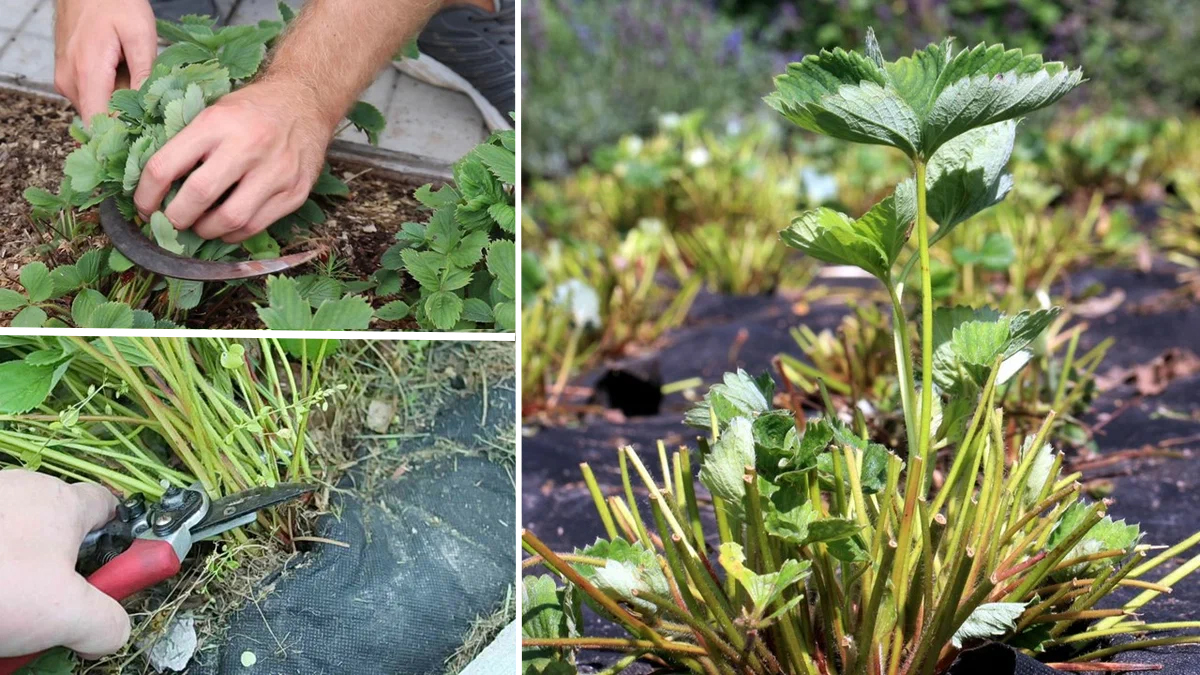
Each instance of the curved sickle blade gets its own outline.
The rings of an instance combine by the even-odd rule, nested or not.
[[[143,235],[141,229],[124,218],[112,197],[101,202],[99,209],[101,225],[116,249],[138,266],[155,273],[172,278],[201,281],[217,281],[249,278],[282,271],[310,261],[324,253],[324,248],[284,256],[275,259],[234,262],[220,262],[187,258],[164,249]]]

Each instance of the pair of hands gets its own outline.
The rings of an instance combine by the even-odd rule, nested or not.
[[[19,470],[0,471],[0,657],[20,656],[63,644],[89,658],[116,651],[129,639],[130,618],[119,603],[100,592],[74,571],[79,547],[85,535],[112,519],[118,500],[104,488],[93,484],[67,484],[50,476]]]
[[[147,163],[133,199],[144,220],[160,207],[173,182],[194,170],[163,212],[176,229],[192,229],[199,237],[235,243],[242,242],[301,206],[319,174],[337,121],[325,119],[314,111],[312,88],[294,79],[268,77],[222,97],[156,152]],[[59,0],[55,32],[55,88],[74,103],[87,124],[95,114],[106,114],[109,97],[118,86],[123,63],[128,69],[129,84],[137,89],[149,75],[158,50],[155,19],[147,0]]]

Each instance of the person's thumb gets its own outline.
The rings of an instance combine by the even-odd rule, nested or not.
[[[91,585],[83,577],[75,576],[78,584],[67,596],[74,598],[75,606],[72,613],[75,617],[73,628],[62,645],[77,652],[85,658],[94,658],[116,652],[128,641],[131,629],[129,616],[119,603]]]

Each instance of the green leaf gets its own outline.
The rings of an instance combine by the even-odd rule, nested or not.
[[[199,44],[187,42],[179,42],[166,47],[155,60],[155,66],[164,66],[168,68],[207,61],[217,57],[211,49]],[[137,115],[132,114],[132,109],[121,108],[122,112],[128,112],[133,118],[141,118],[142,112],[139,97],[138,102]],[[114,95],[114,103],[110,103],[110,109],[115,105],[116,93]]]
[[[437,291],[427,298],[424,305],[426,314],[435,327],[441,330],[450,330],[456,325],[462,313],[463,307],[463,300],[458,295],[448,291]]]
[[[449,254],[448,259],[451,264],[465,269],[470,269],[481,259],[483,247],[488,245],[489,241],[487,232],[480,230],[476,230],[465,235]]]
[[[307,330],[311,328],[312,316],[309,304],[300,294],[297,283],[293,278],[281,276],[271,276],[267,278],[268,308],[258,307],[257,312],[265,327],[275,330]]]
[[[670,587],[659,565],[655,554],[638,543],[631,544],[620,538],[610,541],[599,539],[592,545],[576,552],[582,556],[607,560],[605,566],[595,566],[579,563],[572,564],[580,574],[607,595],[636,607],[639,611],[654,615],[658,613],[656,605],[638,596],[638,591],[648,591],[669,597]]]
[[[75,265],[79,272],[83,283],[88,284],[95,283],[100,277],[105,265],[107,258],[107,252],[103,249],[93,249],[85,253],[76,261]]]
[[[464,301],[463,319],[469,321],[476,323],[491,324],[494,320],[492,309],[486,302],[478,298],[469,298]]]
[[[349,193],[348,185],[330,172],[327,164],[310,191],[310,192],[317,195],[347,197]]]
[[[722,428],[732,419],[738,417],[753,418],[770,410],[770,399],[772,394],[764,391],[764,385],[743,370],[739,368],[736,373],[724,373],[723,383],[712,386],[703,401],[685,413],[685,424],[696,428],[707,429],[711,427],[710,410],[716,413],[718,425]]]
[[[506,298],[515,299],[516,291],[516,251],[514,242],[506,240],[497,240],[488,247],[487,267],[492,276],[496,278],[500,284],[500,291]]]
[[[173,43],[182,42],[194,42],[195,38],[192,33],[187,30],[181,25],[174,22],[161,19],[156,19],[157,32],[159,38]]]
[[[36,187],[27,187],[23,193],[23,197],[34,207],[57,211],[64,206],[63,201],[56,195],[51,193],[44,189]]]
[[[794,219],[791,226],[779,234],[786,244],[822,261],[859,267],[887,284],[892,266],[908,238],[916,213],[914,195],[899,191],[874,206],[862,218],[854,219],[844,214],[825,207],[807,211]]]
[[[71,652],[65,648],[57,647],[44,653],[34,661],[18,672],[22,675],[70,675],[75,672],[75,660]]]
[[[110,270],[117,273],[127,271],[133,267],[133,263],[116,249],[112,249],[107,258],[107,263]]]
[[[364,298],[357,296],[350,296],[337,300],[327,300],[321,304],[313,316],[311,326],[312,330],[363,330],[367,329],[374,314],[374,310]]]
[[[90,194],[106,177],[105,167],[98,160],[95,152],[90,146],[84,146],[72,151],[65,161],[64,172],[70,178],[73,189],[79,192]]]
[[[61,374],[57,374],[54,367],[46,365],[38,366],[18,360],[0,363],[0,413],[11,414],[22,414],[34,409],[46,400]]]
[[[232,40],[221,48],[218,60],[228,71],[231,78],[242,80],[251,78],[256,74],[266,54],[266,47],[259,35],[249,34]]]
[[[89,312],[86,323],[80,326],[84,328],[119,329],[132,328],[134,320],[132,307],[124,303],[111,301],[98,304]]]
[[[295,17],[295,12],[289,5],[283,2],[279,2],[277,6],[282,19],[285,24],[290,23]]]
[[[23,309],[14,316],[10,323],[10,327],[21,328],[31,328],[42,327],[48,319],[46,312],[40,308],[35,306],[28,306]]]
[[[500,146],[489,144],[483,144],[475,147],[474,152],[482,163],[488,168],[495,177],[503,183],[510,185],[514,185],[516,181],[515,160],[515,154],[511,151]]]
[[[85,289],[76,294],[73,300],[71,310],[72,320],[75,325],[80,327],[89,325],[91,319],[91,315],[95,308],[107,301],[105,296],[101,293],[92,289]]]
[[[371,145],[378,145],[379,133],[382,133],[386,125],[386,118],[376,107],[364,101],[357,101],[346,117],[356,128],[366,134]]]
[[[279,257],[281,253],[281,249],[279,243],[273,238],[268,230],[264,230],[242,242],[242,247],[251,254],[251,258],[256,259],[273,259]]]
[[[1027,508],[1034,506],[1047,483],[1053,480],[1057,480],[1057,475],[1051,475],[1054,463],[1054,454],[1053,449],[1049,443],[1045,443],[1039,448],[1035,450],[1030,447],[1033,437],[1027,437],[1022,453],[1022,460],[1030,452],[1036,452],[1037,456],[1033,459],[1025,478],[1024,489],[1022,493],[1022,504]]]
[[[1108,551],[1120,550],[1128,553],[1141,537],[1140,528],[1135,524],[1128,524],[1123,520],[1113,521],[1111,517],[1105,516],[1090,529],[1084,536],[1066,555],[1064,559],[1068,560]],[[1083,521],[1089,507],[1082,502],[1075,502],[1065,511],[1047,543],[1046,549],[1051,550],[1073,533]],[[1077,564],[1060,571],[1052,576],[1061,581],[1093,575],[1113,566],[1117,559],[1107,558]]]
[[[193,280],[167,279],[169,301],[174,308],[184,310],[189,310],[199,306],[203,296],[203,282]]]
[[[712,494],[725,500],[727,508],[735,515],[742,513],[742,500],[745,494],[745,468],[756,466],[756,455],[751,421],[743,417],[736,417],[730,421],[703,462],[699,474],[699,480]]]
[[[998,358],[1003,358],[1002,369],[1010,370],[1024,363],[1017,355],[1044,331],[1060,313],[1058,308],[1022,312],[1010,318],[988,308],[975,309],[961,306],[950,308],[939,308],[935,311],[933,324],[934,346],[933,375],[939,387],[946,391],[957,391],[964,385],[983,386],[992,366]],[[1009,377],[1016,371],[1007,373]]]
[[[1010,120],[970,130],[942,146],[928,163],[926,174],[928,214],[940,227],[931,235],[930,244],[935,243],[945,237],[956,226],[976,214],[1004,199],[1013,186],[1013,177],[1005,171],[1014,146],[1017,123]],[[909,190],[913,184],[911,178],[907,183]]]
[[[514,233],[516,226],[516,214],[513,205],[502,203],[497,203],[492,205],[488,209],[488,213],[505,232]]]
[[[82,286],[84,282],[82,275],[79,270],[75,265],[68,264],[57,267],[50,271],[53,289],[52,297],[60,297]]]
[[[522,614],[521,629],[523,638],[559,639],[579,637],[583,620],[576,592],[571,587],[559,588],[553,576],[548,575],[526,576],[522,579],[522,597],[521,602]],[[541,648],[526,648],[522,650],[522,665],[540,671],[553,662],[565,662],[567,655],[564,651],[549,647]]]
[[[936,95],[922,126],[922,150],[926,156],[932,155],[942,144],[971,129],[1002,121],[1014,119],[1054,103],[1083,82],[1082,72],[1078,69],[1071,70],[1058,62],[1043,63],[1040,55],[1024,55],[1019,49],[1005,50],[1003,45],[981,45],[955,55],[940,73],[935,87]]]
[[[45,301],[52,296],[54,288],[49,269],[44,263],[36,261],[26,265],[21,269],[19,279],[22,286],[26,291],[30,303],[37,303]]]
[[[516,316],[516,307],[515,302],[500,302],[493,306],[492,311],[495,321],[496,328],[502,331],[511,332],[515,332]]]
[[[188,85],[183,97],[170,102],[164,109],[164,126],[167,139],[172,138],[177,134],[199,114],[205,107],[204,95],[200,85],[193,83]]]
[[[787,588],[807,577],[811,563],[807,561],[800,562],[793,559],[787,559],[780,566],[778,571],[764,574],[757,574],[745,566],[745,556],[741,545],[734,542],[727,542],[720,545],[719,562],[729,576],[737,580],[746,591],[753,605],[753,615],[762,616],[769,605],[778,600]]]
[[[185,253],[185,248],[179,237],[179,232],[166,217],[162,211],[156,211],[151,216],[149,224],[155,240],[161,247],[181,256]]]
[[[444,267],[445,258],[433,251],[418,251],[411,249],[407,249],[400,252],[405,271],[424,288],[432,290],[438,289],[441,284],[441,271]]]
[[[122,189],[127,193],[134,193],[139,182],[141,174],[148,160],[158,148],[157,141],[153,135],[143,135],[133,142],[129,150],[122,179]]]
[[[965,642],[969,640],[1002,637],[1015,628],[1015,622],[1025,610],[1027,603],[998,602],[982,604],[976,607],[954,634],[951,641],[955,648],[961,648]]]
[[[414,196],[421,204],[431,209],[435,209],[456,204],[460,200],[460,195],[451,186],[447,185],[443,186],[437,190],[433,190],[432,186],[427,184],[422,186],[416,190]]]
[[[765,529],[772,536],[798,546],[808,541],[809,528],[816,517],[815,508],[811,502],[805,502],[800,505],[785,511],[769,507],[765,521]]]
[[[872,34],[868,38],[868,57],[838,49],[809,55],[776,78],[776,90],[766,98],[769,105],[802,128],[846,140],[894,146],[914,158],[934,156],[939,148],[970,130],[1016,118],[1053,103],[1083,81],[1080,70],[1069,70],[1060,63],[1044,63],[1039,55],[1025,55],[1019,50],[1005,50],[1002,45],[982,45],[954,54],[948,40],[891,63],[884,61]]]
[[[29,303],[28,300],[24,294],[13,290],[0,288],[0,312],[12,311]]]
[[[379,319],[387,321],[394,321],[406,318],[410,313],[410,307],[408,303],[400,300],[396,300],[388,303],[376,310],[376,315]]]
[[[869,59],[855,52],[847,52],[839,48],[806,56],[801,62],[789,64],[786,73],[775,78],[776,91],[766,97],[767,103],[794,123],[808,130],[838,138],[863,143],[889,145],[900,149],[910,156],[915,156],[920,148],[921,119],[890,85],[886,72]]]

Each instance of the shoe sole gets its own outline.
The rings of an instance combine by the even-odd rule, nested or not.
[[[440,88],[461,92],[470,97],[483,116],[485,123],[490,131],[513,129],[512,123],[507,114],[500,111],[468,81],[450,68],[422,52],[417,60],[406,58],[392,63],[397,70],[418,80]]]

